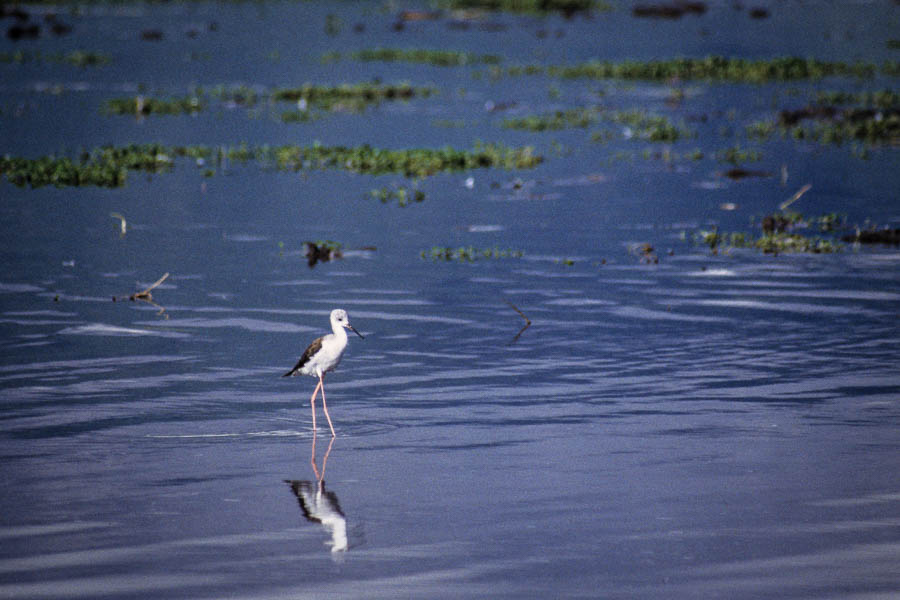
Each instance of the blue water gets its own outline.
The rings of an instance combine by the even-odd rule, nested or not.
[[[290,3],[90,6],[71,20],[71,36],[2,44],[3,51],[100,49],[114,57],[109,67],[85,70],[51,64],[1,65],[2,153],[31,156],[110,143],[303,143],[473,147],[476,140],[535,145],[547,160],[533,171],[480,170],[439,175],[417,183],[427,200],[404,208],[370,198],[370,189],[413,184],[398,176],[371,177],[335,171],[279,173],[241,164],[208,178],[187,162],[160,176],[130,175],[126,188],[22,189],[0,182],[3,273],[0,290],[0,598],[888,598],[900,593],[896,572],[900,556],[900,372],[900,255],[895,247],[846,248],[838,254],[769,256],[742,249],[716,255],[681,237],[702,228],[743,229],[809,182],[814,187],[792,207],[809,214],[841,211],[850,223],[897,224],[900,177],[896,148],[875,148],[865,160],[846,147],[822,147],[775,138],[757,145],[764,158],[747,166],[777,175],[734,182],[722,177],[714,151],[743,144],[742,125],[800,101],[812,89],[881,89],[897,82],[842,80],[759,86],[688,83],[680,107],[665,104],[671,86],[487,77],[480,68],[318,61],[322,52],[371,47],[435,47],[501,54],[509,64],[719,54],[755,57],[793,54],[828,59],[897,60],[884,42],[896,34],[897,7],[886,2],[770,4],[771,17],[756,22],[727,2],[674,22],[633,19],[628,8],[584,18],[489,15],[464,31],[441,19],[392,28],[398,14],[377,4]],[[178,96],[193,86],[237,82],[268,87],[374,79],[436,85],[440,96],[292,125],[277,121],[278,107],[247,111],[215,108],[194,117],[109,117],[99,112],[103,99],[136,93],[138,84]],[[604,144],[589,141],[590,130],[531,133],[502,129],[500,119],[590,103],[645,109],[679,118],[708,113],[696,136],[668,148],[678,154],[700,147],[708,158],[667,164],[640,156],[665,147],[619,137]],[[309,404],[314,378],[280,378],[314,337],[327,332],[329,310],[344,307],[366,340],[353,337],[339,369],[325,380],[337,437],[333,444],[320,412],[314,439]],[[434,245],[521,249],[524,257],[449,264],[420,257]],[[342,259],[307,267],[304,240],[337,239],[347,251]],[[149,303],[126,299],[169,272]],[[141,29],[162,29],[162,42],[140,41]],[[324,33],[328,13],[341,17],[338,35]],[[499,114],[484,110],[486,101],[516,103]],[[643,243],[652,244],[659,263],[642,261]],[[36,91],[48,82],[64,86],[58,96]],[[126,215],[123,237],[112,211]]]

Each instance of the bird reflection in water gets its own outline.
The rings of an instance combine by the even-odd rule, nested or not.
[[[316,478],[316,482],[296,480],[285,480],[295,495],[304,517],[309,521],[322,525],[331,536],[331,540],[325,543],[331,546],[331,553],[338,553],[348,550],[348,540],[346,518],[339,504],[337,496],[334,492],[325,490],[324,478],[327,461],[335,440],[333,436],[323,457],[321,471],[317,468],[316,459],[316,437],[314,433],[312,444],[311,462]]]

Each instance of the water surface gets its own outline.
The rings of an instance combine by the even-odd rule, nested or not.
[[[897,58],[885,43],[896,30],[898,10],[891,2],[771,4],[769,19],[754,20],[728,3],[713,3],[706,15],[671,21],[633,19],[628,9],[573,18],[492,14],[463,28],[444,18],[392,28],[398,13],[375,4],[270,3],[91,6],[74,16],[71,36],[3,44],[5,50],[103,49],[114,62],[91,71],[55,64],[2,64],[2,152],[29,157],[109,143],[308,143],[471,148],[476,140],[535,145],[547,160],[529,171],[482,170],[443,174],[418,182],[427,200],[404,208],[372,199],[372,188],[414,184],[398,176],[365,176],[336,171],[284,173],[238,164],[209,178],[187,163],[155,177],[131,173],[125,188],[24,189],[0,182],[4,267],[0,287],[0,470],[0,596],[8,598],[523,598],[886,598],[900,593],[896,575],[900,546],[898,318],[900,259],[895,247],[847,248],[838,254],[769,256],[743,249],[716,255],[680,236],[704,227],[745,228],[810,181],[814,188],[794,207],[810,214],[841,211],[850,223],[897,224],[897,149],[879,147],[862,159],[849,148],[769,140],[758,168],[789,175],[733,182],[713,158],[668,164],[640,157],[650,145],[620,137],[604,145],[589,141],[590,129],[537,133],[500,128],[502,118],[601,102],[620,109],[639,106],[677,118],[706,113],[696,138],[667,147],[677,153],[701,147],[707,155],[745,139],[725,134],[813,89],[895,87],[896,80],[844,80],[758,85],[687,83],[681,107],[666,107],[670,85],[489,77],[472,67],[318,61],[322,53],[372,47],[435,47],[499,54],[510,64],[722,54],[755,58],[785,55],[876,62]],[[150,88],[181,95],[194,85],[283,86],[376,79],[437,85],[440,97],[327,115],[311,123],[283,124],[269,114],[217,107],[194,117],[111,117],[100,114],[102,100]],[[353,338],[339,370],[325,380],[337,437],[332,446],[320,415],[315,447],[309,408],[313,378],[280,379],[311,340],[327,331],[327,314],[342,306],[366,339]],[[523,249],[522,258],[441,263],[419,257],[434,245]],[[302,242],[327,238],[344,244],[345,258],[308,267]],[[126,299],[169,271],[150,303]],[[325,33],[328,13],[341,20],[337,35]],[[139,39],[146,28],[164,32],[159,43]],[[488,101],[510,103],[505,115],[486,110]],[[651,244],[659,263],[641,259],[643,243]],[[58,96],[41,92],[47,82],[64,86]],[[124,237],[111,211],[128,218]]]

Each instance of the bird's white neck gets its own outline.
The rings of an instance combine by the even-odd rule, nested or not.
[[[333,332],[335,336],[339,339],[346,340],[347,338],[347,333],[345,328],[336,321],[331,322]]]

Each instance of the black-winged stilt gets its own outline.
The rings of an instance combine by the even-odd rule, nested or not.
[[[333,333],[315,339],[306,349],[294,367],[282,376],[286,377],[301,375],[318,377],[318,383],[311,398],[313,430],[316,431],[316,420],[315,399],[321,389],[323,409],[331,430],[332,437],[336,436],[327,408],[324,387],[324,374],[337,368],[348,343],[348,337],[345,329],[349,329],[364,339],[362,335],[350,324],[347,312],[342,309],[334,309],[330,315],[330,321]]]

